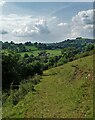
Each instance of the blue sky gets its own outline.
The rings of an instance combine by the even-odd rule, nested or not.
[[[93,7],[93,3],[89,2],[84,3],[86,2],[58,2],[60,3],[52,2],[53,3],[49,2],[45,3],[47,2],[10,2],[6,3],[3,7],[3,14],[24,14],[29,15],[33,13],[37,15],[43,15],[48,16],[46,15],[51,15],[52,12],[52,15],[55,15],[63,17],[63,16],[67,17],[65,19],[69,20],[68,18],[72,18],[71,17],[77,14],[77,12],[82,11],[80,10],[85,10],[92,9]]]
[[[91,38],[92,36],[92,29],[93,22],[92,18],[93,14],[93,3],[89,2],[44,2],[34,2],[36,3],[30,2],[7,2],[3,5],[2,6],[2,21],[1,19],[2,26],[2,30],[0,30],[0,32],[2,35],[3,42],[7,40],[10,41],[12,40],[16,42],[24,42],[29,41],[36,42],[56,42],[64,40],[70,38],[75,38],[80,36],[84,37],[88,37]]]

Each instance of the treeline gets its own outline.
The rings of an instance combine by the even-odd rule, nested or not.
[[[80,38],[73,39],[73,40],[68,39],[64,41],[57,43],[36,43],[38,42],[32,43],[31,42],[21,43],[17,44],[11,41],[9,44],[9,42],[5,42],[3,43],[2,41],[2,49],[13,50],[11,51],[20,52],[27,52],[34,51],[29,48],[26,47],[29,46],[33,46],[38,49],[43,50],[48,50],[61,49],[70,47],[74,47],[74,48],[84,52],[85,51],[85,47],[87,47],[88,50],[90,48],[95,46],[93,45],[94,41],[93,39],[89,39],[83,38],[80,37]]]

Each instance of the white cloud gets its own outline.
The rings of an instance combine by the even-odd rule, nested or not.
[[[36,30],[43,34],[45,33],[45,34],[49,33],[48,24],[47,26],[47,21],[42,19],[40,20],[37,22],[36,22],[34,26],[35,30]]]
[[[38,19],[40,20],[34,20],[34,23],[33,20],[31,20],[26,24],[21,25],[20,28],[17,28],[12,31],[13,34],[21,37],[27,37],[41,34],[48,34],[49,32],[49,31],[46,21],[42,19]]]
[[[1,31],[0,29],[0,34],[4,35],[2,34],[8,34],[8,31],[2,29]]]
[[[13,14],[9,15],[7,17],[5,16],[0,17],[1,18],[0,22],[0,26],[1,26],[8,31],[13,34],[21,37],[22,35],[22,37],[27,36],[31,36],[35,34],[47,34],[49,33],[48,24],[47,26],[47,21],[43,19],[39,18],[32,18],[29,16],[20,16]]]
[[[68,36],[75,37],[79,36],[86,37],[93,37],[93,10],[85,10],[87,11],[82,11],[78,12],[78,14],[72,18],[71,28],[71,32],[72,33],[68,34]]]
[[[55,16],[51,17],[47,20],[50,22],[56,20],[58,18]]]
[[[86,11],[81,11],[74,17],[72,19],[73,22],[76,22],[76,25],[78,23],[79,25],[79,23],[83,25],[88,24],[92,24],[93,22],[93,10],[88,10]]]
[[[59,26],[68,26],[68,23],[62,23],[62,22],[57,25]]]
[[[29,40],[33,41],[42,42],[56,42],[67,39],[68,38],[75,38],[80,36],[83,37],[93,37],[93,10],[85,10],[87,11],[82,11],[78,12],[76,16],[72,17],[72,20],[68,23],[65,22],[61,20],[61,22],[56,16],[48,17],[34,17],[36,18],[29,16],[23,16],[12,14],[5,16],[4,15],[0,17],[0,27],[2,26],[3,31],[0,31],[1,34],[4,36],[2,37],[6,37],[5,39],[9,37],[9,41],[11,39],[16,39],[15,41],[16,43],[17,39],[23,39],[23,41]],[[5,33],[6,34],[3,34],[1,33]]]
[[[3,6],[6,2],[7,1],[1,0],[0,1],[0,6]]]

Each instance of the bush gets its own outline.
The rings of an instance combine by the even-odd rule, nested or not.
[[[34,60],[36,61],[32,61],[32,63],[29,63],[26,58],[27,56],[28,58],[27,54],[25,54],[25,58],[22,57],[17,54],[18,53],[12,52],[10,51],[9,53],[7,50],[7,53],[3,52],[2,53],[2,78],[3,78],[2,82],[2,86],[3,90],[8,89],[6,90],[10,89],[10,86],[13,82],[13,85],[19,85],[20,83],[23,79],[27,79],[30,75],[31,77],[34,76],[36,74],[37,74],[41,75],[43,72],[43,67],[42,63],[39,63],[41,62]]]
[[[4,93],[3,96],[3,103],[7,102],[5,101],[7,100],[13,104],[13,105],[17,105],[19,101],[23,99],[25,96],[26,95],[30,92],[36,92],[35,87],[35,85],[39,83],[41,78],[41,76],[39,75],[34,76],[33,78],[26,80],[22,81],[18,87],[20,88],[18,89],[13,90],[15,89],[11,89],[14,88],[14,85],[11,87],[10,92],[10,96],[7,95],[7,93]]]
[[[30,56],[27,54],[28,53],[24,54],[24,58],[28,58]]]
[[[3,105],[6,101],[8,97],[8,93],[3,92],[5,93],[2,94],[2,103]]]

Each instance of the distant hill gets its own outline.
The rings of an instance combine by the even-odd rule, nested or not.
[[[34,51],[40,49],[45,50],[50,49],[48,50],[57,49],[62,49],[67,47],[71,47],[80,48],[86,46],[84,45],[93,44],[94,43],[94,39],[82,38],[78,38],[74,39],[68,39],[61,42],[51,43],[39,43],[35,42],[35,43],[30,42],[22,43],[18,43],[18,44],[13,42],[12,40],[9,44],[9,42],[2,42],[2,49],[9,49],[18,51],[21,51],[23,47],[24,52],[31,51],[31,50]],[[20,47],[20,50],[19,49]]]
[[[56,49],[61,48],[59,49],[70,47],[80,48],[85,46],[87,44],[93,44],[94,42],[94,40],[93,39],[83,38],[77,38],[75,39],[68,39],[61,42],[55,43],[46,44],[47,48],[51,47],[49,48],[54,49]]]
[[[22,43],[17,43],[19,44],[12,42],[14,41],[8,42],[2,42],[2,50],[11,50],[21,54],[21,56],[24,56],[26,54],[31,55],[31,54],[35,56],[38,56],[40,52],[42,52],[44,50],[52,56],[61,55],[62,48],[63,49],[71,47],[77,50],[78,52],[79,53],[88,51],[93,50],[94,46],[95,48],[94,41],[93,39],[83,38],[79,37],[81,38],[72,39],[68,39],[61,42],[55,43],[39,43],[35,42],[35,43],[30,42]]]
[[[88,56],[68,63],[59,67],[57,67],[44,71],[43,75],[41,77],[41,82],[35,86],[35,92],[29,91],[28,94],[25,95],[23,99],[18,102],[18,104],[14,105],[10,102],[10,96],[7,101],[3,106],[3,117],[6,118],[92,118],[93,116],[93,56]]]

